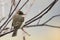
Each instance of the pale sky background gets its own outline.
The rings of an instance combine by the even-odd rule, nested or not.
[[[31,34],[31,36],[27,36],[28,35],[24,34],[23,33],[19,28],[18,33],[16,37],[12,37],[12,33],[9,34],[2,37],[0,37],[0,40],[22,40],[22,37],[25,35],[26,37],[26,40],[60,40],[60,29],[56,28],[54,28],[46,26],[42,26],[38,27],[34,27],[30,28],[32,27],[29,28],[25,28],[26,31]],[[26,15],[25,20],[26,21],[30,19],[39,13],[41,12],[39,11],[41,11],[45,8],[53,1],[55,0],[29,0],[29,1],[22,10]],[[41,19],[40,24],[44,22],[50,18],[55,15],[60,14],[60,0],[59,0],[49,12]],[[11,4],[10,0],[0,0],[0,19],[3,17],[7,17],[9,12],[10,4]],[[60,17],[57,17],[53,19],[49,22],[47,24],[53,25],[60,26]],[[17,10],[19,9],[26,0],[22,0]],[[8,25],[8,27],[11,27],[11,21]],[[32,5],[31,9],[30,6],[32,3],[33,2],[34,2],[33,7]],[[33,24],[37,24],[38,21],[33,22],[35,23],[31,23]],[[27,11],[30,7],[30,10],[29,11],[28,13]],[[19,0],[16,0],[16,4],[18,1]],[[3,1],[4,4],[2,4]],[[27,12],[27,13],[26,14],[26,12]],[[1,24],[1,23],[0,22],[0,24]]]

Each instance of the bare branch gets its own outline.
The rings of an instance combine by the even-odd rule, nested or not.
[[[46,26],[56,28],[60,28],[60,26],[56,26],[45,24],[40,24],[36,25],[30,25],[25,27],[27,28],[31,27],[35,27]]]
[[[29,0],[27,0],[22,6],[19,10],[20,10],[27,4]]]
[[[43,14],[37,18],[30,22],[26,24],[25,24],[23,28],[26,27],[31,27],[35,26],[33,27],[38,26],[46,26],[55,27],[53,26],[45,24],[34,25],[26,26],[29,24],[37,20],[38,19],[43,17],[54,5],[57,1],[58,0],[56,0],[51,4],[53,5],[50,5],[49,9]],[[8,32],[0,35],[0,37],[4,36],[5,35],[14,31],[15,30],[12,30]],[[21,11],[22,8],[25,4],[20,8]],[[9,21],[7,20],[9,22],[10,22],[11,18]],[[14,12],[13,10],[12,14]],[[55,25],[56,29],[57,27]],[[10,18],[9,16],[8,20],[9,18]],[[11,15],[10,14],[10,16],[11,16]],[[5,24],[5,23],[4,22],[4,24]],[[60,28],[60,27],[59,26],[59,28]]]
[[[11,14],[5,22],[1,25],[0,29],[5,25],[14,12],[18,6],[21,0],[19,0],[19,1],[15,8]]]
[[[5,26],[3,29],[5,28],[12,19],[12,17],[9,21],[9,19],[12,15],[16,9],[19,4],[21,0],[20,0],[15,8],[11,14],[8,18],[0,28],[0,30],[5,24]],[[27,0],[19,10],[21,10],[26,4],[29,0]],[[1,35],[0,36],[2,36],[11,32],[13,32],[13,30],[11,30],[11,31]],[[5,23],[7,23],[6,26]],[[1,33],[3,31],[2,29]],[[7,22],[7,21],[8,21],[9,22]]]
[[[50,5],[43,10],[40,12],[42,13],[40,13],[29,20],[24,23],[27,23],[34,19],[44,12],[44,11],[50,7],[52,3]]]
[[[60,15],[59,13],[58,15],[56,15],[52,17],[43,23],[44,24],[48,23],[49,21],[56,17],[59,17]]]
[[[57,1],[54,1],[50,7],[47,11],[37,18],[28,23],[26,23],[23,27],[27,26],[28,25],[37,20],[41,18],[47,13],[49,13],[47,12],[51,10],[51,9]]]
[[[9,18],[10,18],[18,6],[21,0],[19,0],[18,4],[17,5],[9,17],[8,17],[8,19],[4,22],[4,24],[2,24],[2,26],[0,27],[0,30],[5,25],[5,23],[7,23],[8,24],[11,21],[12,18],[9,20]],[[29,0],[27,0],[19,10],[21,10],[26,4]],[[7,21],[9,22],[7,23]],[[9,21],[8,21],[9,20]]]
[[[45,24],[43,25],[46,26],[56,28],[60,28],[60,26],[56,26]]]
[[[9,22],[7,22],[5,26],[4,25],[3,29],[0,30],[0,34],[3,30],[4,29],[5,29]],[[12,21],[10,20],[12,19],[8,20],[8,21]]]
[[[42,26],[46,26],[56,28],[60,28],[60,26],[54,26],[46,24],[42,25],[44,24],[40,24],[38,25],[30,25],[25,27],[27,28],[31,27],[35,27],[39,26],[38,27]],[[1,37],[14,31],[15,30],[12,30],[8,32],[0,35],[0,37]]]
[[[56,26],[45,24],[54,18],[59,17],[60,15],[60,14],[53,16],[45,22],[41,24],[35,25],[30,25],[25,27],[29,28],[27,27],[32,27],[43,26],[47,26],[56,28],[60,28],[60,26]]]
[[[1,37],[14,31],[15,30],[12,30],[8,32],[3,34],[0,34],[0,38]]]
[[[16,2],[15,0],[11,0],[11,4],[10,11],[8,16],[12,15],[11,14],[11,12],[14,5],[15,8]]]
[[[52,3],[43,10],[37,15],[32,18],[29,20],[24,23],[27,23],[31,21],[40,15],[52,5],[53,3],[58,1],[59,0],[54,0]]]
[[[12,15],[11,14],[12,9],[13,5],[11,5],[10,11],[8,16]]]

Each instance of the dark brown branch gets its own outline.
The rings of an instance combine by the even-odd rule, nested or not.
[[[37,25],[32,25],[26,26],[26,28],[33,27],[40,26],[38,27],[42,26],[46,26],[56,28],[60,28],[60,26],[55,26],[46,24],[42,25],[44,24],[41,24]],[[0,35],[0,37],[1,37],[14,31],[15,30],[12,30],[8,32]]]
[[[14,12],[18,6],[21,0],[19,0],[19,1],[15,8],[11,14],[5,22],[1,25],[0,29],[5,25]]]
[[[37,18],[28,23],[26,23],[23,27],[27,26],[28,25],[37,20],[41,18],[47,13],[49,13],[47,12],[51,10],[51,9],[57,1],[54,1],[50,8],[43,14]]]
[[[14,31],[15,30],[12,30],[8,32],[3,34],[0,34],[0,38],[1,37]]]
[[[37,25],[29,25],[24,27],[24,28],[35,27],[42,26],[44,24],[39,24]]]
[[[27,4],[29,0],[27,0],[22,6],[19,10],[20,10]]]
[[[60,28],[60,26],[56,26],[45,24],[40,24],[38,25],[30,25],[25,27],[27,28],[31,27],[35,27],[40,26],[38,27],[42,26],[46,26],[56,28]],[[11,30],[11,31],[4,34],[1,34],[0,37],[1,37],[9,33],[13,32],[13,30]],[[56,15],[52,17],[52,18],[60,16],[60,15]]]
[[[14,31],[14,30],[12,30],[9,32],[0,35],[1,38],[3,36]],[[49,8],[49,10],[47,10],[45,13],[47,13],[53,6],[55,4],[55,2],[53,3],[53,5],[51,5],[51,7]],[[36,20],[43,16],[44,14],[43,15],[32,21],[35,21]],[[37,26],[43,26],[43,24],[40,25],[37,25]],[[48,26],[48,25],[45,25],[45,26]],[[27,25],[24,26],[26,27]],[[51,26],[49,25],[49,26]],[[55,0],[56,1],[56,0]],[[34,26],[34,25],[33,25]],[[36,25],[35,25],[36,26]]]
[[[40,15],[52,5],[53,3],[58,1],[59,0],[54,0],[52,3],[43,10],[37,15],[32,18],[29,20],[24,23],[27,23],[31,21]]]
[[[54,18],[59,17],[60,15],[60,14],[57,15],[53,16],[45,22],[41,24],[36,25],[32,25],[26,26],[27,28],[31,27],[42,26],[47,26],[56,28],[60,28],[60,26],[56,26],[45,24]]]
[[[27,0],[19,10],[21,10],[26,4],[29,0]],[[10,21],[9,19],[7,23],[5,26],[5,28],[12,19],[11,17]]]
[[[47,9],[51,6],[53,2],[51,4],[43,10],[40,12],[42,13],[40,13],[29,20],[24,23],[27,23],[34,19],[40,15]]]
[[[20,9],[21,10],[26,4],[29,0],[27,0]],[[7,24],[4,26],[6,27],[8,23],[13,19],[11,18],[12,19],[8,20]]]
[[[20,0],[15,8],[9,17],[9,16],[8,19],[4,22],[4,24],[1,26],[0,29],[2,28],[2,26],[4,26],[5,25],[5,27],[3,29],[5,28],[7,25],[11,21],[12,18],[10,20],[8,20],[10,17],[11,16],[19,4],[21,0]],[[29,0],[27,0],[19,10],[21,10],[24,7]],[[4,35],[14,31],[13,30],[4,34],[0,35],[1,36],[5,35]],[[8,23],[5,25],[6,22]],[[8,22],[7,21],[8,21]],[[1,32],[2,32],[2,31]]]
[[[30,25],[25,27],[27,28],[31,27],[35,27],[46,26],[56,28],[60,28],[60,26],[56,26],[45,24],[40,24],[36,25]]]
[[[8,16],[10,16],[12,9],[13,5],[11,5],[10,11]]]
[[[4,28],[5,28],[12,19],[12,18],[9,20],[8,21],[4,27],[1,31],[0,34],[2,32]],[[20,9],[21,10],[26,4],[29,0],[27,0]]]
[[[3,29],[0,30],[0,34],[2,32],[5,27],[6,27],[11,20],[12,19],[8,20],[9,22],[7,22],[5,26],[4,25]]]

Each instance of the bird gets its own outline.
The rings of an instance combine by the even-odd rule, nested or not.
[[[18,30],[21,26],[24,21],[24,16],[23,18],[24,13],[22,11],[18,10],[15,15],[14,15],[12,19],[13,19],[12,24],[12,25],[14,29],[12,36],[13,37],[17,35],[17,32]]]

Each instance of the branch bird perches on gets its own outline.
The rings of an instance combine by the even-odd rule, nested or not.
[[[60,26],[56,26],[45,24],[51,20],[56,17],[60,16],[60,14],[58,15],[56,15],[52,17],[45,22],[44,23],[44,24],[34,25],[30,25],[25,27],[27,28],[31,27],[42,26],[46,26],[56,28],[60,28]],[[0,36],[1,37],[14,31],[15,30],[11,30],[11,31],[1,35]],[[49,20],[49,21],[48,21],[48,20]]]
[[[56,26],[45,24],[47,23],[53,19],[53,18],[58,17],[60,16],[60,14],[53,16],[43,23],[42,24],[34,25],[30,25],[25,27],[27,28],[31,27],[42,26],[47,26],[55,28],[60,28],[60,26]]]

